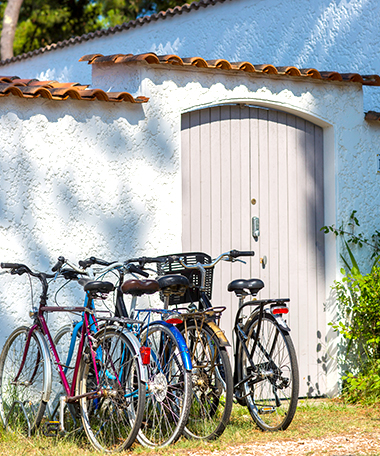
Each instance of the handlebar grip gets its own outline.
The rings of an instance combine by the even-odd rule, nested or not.
[[[1,268],[6,269],[17,269],[25,265],[22,264],[14,263],[4,263],[2,262],[1,264]]]
[[[228,254],[233,258],[237,258],[241,256],[254,256],[255,254],[255,252],[253,251],[243,251],[233,250]]]
[[[98,264],[104,266],[110,266],[112,263],[106,261],[101,259],[96,258],[96,257],[93,256],[88,259],[81,261],[79,261],[78,265],[84,269],[94,264]]]
[[[84,269],[85,269],[90,266],[94,264],[96,259],[94,258],[96,257],[91,257],[91,258],[84,260],[79,261],[78,265]]]
[[[64,264],[65,260],[63,256],[59,256],[61,257],[58,257],[58,260],[56,264],[52,267],[52,271],[55,272],[59,270],[62,266]]]
[[[128,267],[128,271],[132,273],[136,273],[141,275],[146,278],[149,277],[149,273],[148,273],[144,271],[140,268],[133,264],[129,264]]]

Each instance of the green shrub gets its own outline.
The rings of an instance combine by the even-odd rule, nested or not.
[[[371,237],[373,244],[370,244],[363,234],[353,235],[353,227],[360,225],[353,210],[350,219],[349,226],[351,230],[348,242],[344,238],[344,243],[348,258],[342,257],[345,268],[341,270],[343,277],[341,281],[336,281],[332,287],[335,293],[338,306],[339,317],[337,322],[329,324],[342,335],[346,342],[344,355],[345,371],[343,377],[342,394],[350,402],[373,402],[380,399],[380,277],[378,231]],[[373,262],[370,273],[362,275],[355,257],[349,245],[353,244],[360,248],[365,244],[373,249],[371,258]],[[348,234],[342,227],[338,230],[333,226],[321,228],[325,233],[332,232],[338,236],[344,236]]]

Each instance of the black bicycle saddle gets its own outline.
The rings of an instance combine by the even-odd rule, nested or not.
[[[240,294],[244,292],[244,290],[249,290],[249,294],[256,295],[264,286],[264,284],[262,280],[253,278],[248,280],[242,279],[237,279],[229,283],[228,287],[228,291],[231,292],[235,292],[236,295]]]

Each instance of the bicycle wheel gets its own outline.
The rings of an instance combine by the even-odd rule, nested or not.
[[[148,330],[143,331],[141,338],[142,346],[147,345],[151,350],[148,368],[148,380],[147,399],[142,426],[137,438],[141,444],[148,447],[163,447],[175,442],[182,434],[188,418],[192,396],[191,389],[191,371],[187,371],[181,357],[181,349],[172,329],[159,323],[155,322],[150,324]]]
[[[96,374],[90,349],[87,348],[82,362],[77,391],[79,395],[86,395],[80,399],[82,421],[84,429],[92,445],[98,450],[106,452],[113,452],[125,450],[133,444],[141,424],[144,409],[146,385],[141,381],[140,367],[134,346],[123,332],[115,328],[105,327],[93,336],[93,347],[97,349],[95,353],[97,372]]]
[[[246,399],[246,404],[255,423],[263,430],[275,431],[284,430],[289,426],[294,416],[298,402],[299,380],[298,367],[295,350],[289,334],[281,329],[272,315],[264,313],[261,325],[258,342],[255,351],[251,356],[253,363],[253,368],[244,350],[240,347],[239,379],[249,378],[243,385],[243,394]],[[251,354],[259,322],[258,316],[251,321],[245,331],[247,338],[246,342],[249,353]]]
[[[68,324],[60,329],[54,337],[54,343],[60,360],[64,368],[64,372],[68,381],[71,386],[74,371],[79,342],[80,338],[75,335],[80,333],[80,329],[76,332],[73,340],[73,324]],[[52,372],[52,393],[49,401],[47,405],[47,415],[51,421],[58,421],[60,409],[60,397],[67,395],[57,368]],[[64,416],[64,427],[66,432],[71,432],[81,427],[80,411],[77,403],[72,404],[66,404]]]
[[[22,326],[18,328],[10,335],[5,344],[0,357],[0,414],[5,427],[13,431],[20,431],[29,435],[35,432],[43,417],[48,396],[49,384],[51,380],[51,365],[49,353],[42,337],[35,330],[31,335],[28,349],[22,366],[24,351],[30,328]]]
[[[193,398],[188,422],[184,431],[184,435],[189,438],[212,440],[220,436],[224,431],[229,421],[232,409],[233,399],[233,383],[231,366],[228,354],[225,348],[221,346],[215,333],[201,321],[189,320],[181,329],[190,351],[193,366],[192,375],[192,382]]]

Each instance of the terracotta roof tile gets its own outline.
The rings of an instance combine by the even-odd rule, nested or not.
[[[380,121],[380,112],[372,111],[367,111],[369,112],[365,113],[365,120],[370,121]]]
[[[323,71],[319,73],[321,74],[322,79],[326,79],[336,81],[342,81],[343,79],[340,73],[332,71]]]
[[[5,83],[9,83],[11,82],[15,79],[18,79],[18,77],[14,76],[13,77],[5,76],[0,76],[0,83],[7,82]]]
[[[303,75],[311,77],[315,79],[322,79],[322,77],[319,71],[313,68],[309,68],[311,69],[300,69],[301,75]]]
[[[248,72],[254,72],[256,71],[255,67],[251,63],[244,61],[242,62],[235,62],[231,63],[232,69],[235,69]]]
[[[186,58],[182,59],[183,63],[197,67],[203,68],[207,68],[208,66],[207,61],[200,57],[192,57],[190,58]]]
[[[301,76],[301,73],[299,69],[293,66],[288,67],[284,66],[286,67],[276,67],[278,74],[284,74],[292,76]]]
[[[242,71],[252,73],[261,73],[283,77],[309,78],[327,81],[350,82],[359,83],[366,85],[380,86],[380,76],[376,75],[361,75],[357,73],[341,73],[333,71],[319,71],[313,68],[299,69],[293,66],[281,66],[277,67],[269,64],[253,64],[249,62],[230,62],[224,59],[206,60],[200,57],[192,57],[182,58],[174,54],[169,55],[159,56],[151,52],[137,55],[127,54],[120,54],[108,56],[104,56],[100,54],[93,54],[82,57],[79,61],[86,61],[90,64],[100,64],[106,62],[111,62],[115,64],[124,63],[140,62],[150,64],[180,65],[186,67],[192,67],[202,69],[216,69]]]
[[[148,98],[141,96],[134,98],[129,92],[113,92],[107,93],[100,89],[88,89],[89,85],[82,85],[78,83],[61,83],[54,81],[41,81],[34,79],[21,79],[16,77],[0,76],[0,98],[5,96],[12,95],[24,98],[36,98],[40,97],[60,101],[69,99],[84,100],[97,100],[109,102],[117,102],[144,103],[148,101]]]
[[[134,20],[109,28],[100,30],[58,42],[36,50],[13,57],[11,59],[1,60],[0,65],[5,65],[9,63],[26,59],[45,53],[94,39],[115,34],[122,31],[132,29],[147,24],[185,13],[196,11],[201,8],[205,8],[220,3],[232,0],[200,0],[200,1],[187,4],[170,9]]]
[[[229,70],[232,69],[230,62],[224,59],[217,59],[215,60],[208,60],[206,61],[207,63],[210,68],[216,68],[225,70]]]

